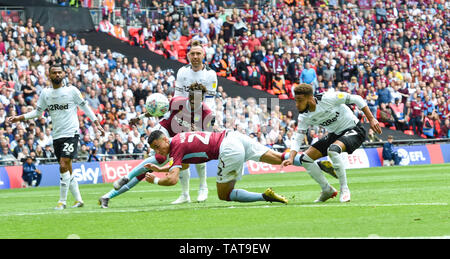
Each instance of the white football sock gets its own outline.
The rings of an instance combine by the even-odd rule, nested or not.
[[[83,202],[80,192],[78,184],[78,182],[75,178],[73,173],[71,176],[69,188],[76,201]]]
[[[196,164],[196,168],[199,178],[199,189],[202,189],[207,188],[207,178],[206,167],[206,163],[201,163],[203,164]]]
[[[346,170],[340,154],[340,153],[333,151],[328,151],[328,155],[332,162],[337,175],[339,180],[341,190],[342,189],[348,189],[346,173]]]
[[[314,160],[310,158],[307,154],[304,154],[301,163],[302,161],[302,166],[306,169],[310,176],[321,186],[322,190],[328,190],[329,184],[327,180],[323,174],[320,168]]]
[[[68,172],[62,173],[60,175],[60,198],[59,202],[65,204],[66,204],[67,196],[69,188],[71,176],[70,173],[70,171],[66,171]]]
[[[189,192],[190,190],[189,186],[190,176],[190,168],[183,170],[180,171],[179,178],[180,185],[182,190],[182,194],[186,196],[189,196]]]

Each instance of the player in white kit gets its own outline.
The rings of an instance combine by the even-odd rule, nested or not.
[[[204,85],[207,89],[206,93],[203,101],[213,113],[212,125],[214,123],[215,111],[216,110],[215,99],[217,88],[217,77],[216,72],[208,67],[203,61],[205,58],[205,52],[200,42],[198,41],[193,41],[190,45],[190,49],[187,56],[190,63],[180,68],[177,73],[175,85],[175,92],[174,97],[180,96],[189,97],[189,88],[191,84],[196,82]],[[180,172],[180,184],[182,192],[179,198],[172,203],[174,204],[184,203],[190,201],[189,190],[190,171],[189,168]],[[208,191],[206,179],[206,163],[199,164],[196,164],[196,168],[200,181],[197,201],[205,201],[208,196]]]
[[[284,166],[292,165],[303,166],[315,181],[318,182],[322,189],[321,195],[315,202],[323,202],[336,196],[337,192],[328,182],[321,172],[323,163],[315,163],[314,161],[327,155],[331,161],[340,184],[340,202],[350,202],[350,192],[347,183],[346,170],[340,155],[343,152],[353,153],[363,142],[366,137],[366,133],[361,124],[347,104],[355,104],[365,115],[370,124],[370,126],[376,133],[381,134],[381,128],[378,122],[371,112],[367,104],[361,96],[349,94],[344,92],[328,92],[321,95],[314,95],[312,86],[308,84],[302,84],[294,88],[296,106],[299,112],[298,121],[298,131],[292,144],[290,154],[286,154],[285,159],[282,164]],[[297,154],[310,125],[317,125],[326,129],[328,134],[308,148],[301,156]]]
[[[54,150],[60,166],[60,198],[55,209],[61,210],[65,208],[67,198],[68,190],[70,190],[76,201],[72,208],[83,207],[84,204],[79,189],[77,181],[72,173],[72,159],[76,157],[77,153],[79,136],[79,124],[77,112],[77,107],[81,108],[94,124],[94,128],[104,135],[104,131],[92,110],[82,96],[80,91],[72,85],[66,86],[62,84],[65,74],[60,64],[53,64],[50,68],[49,75],[53,88],[44,88],[41,93],[38,100],[36,109],[28,113],[18,116],[13,116],[7,119],[12,123],[32,119],[42,116],[44,111],[47,110],[51,117],[52,125],[52,133]]]

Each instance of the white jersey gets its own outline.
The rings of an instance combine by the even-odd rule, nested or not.
[[[344,92],[327,92],[322,95],[316,95],[317,101],[316,108],[314,112],[309,111],[298,115],[298,133],[306,134],[309,125],[316,125],[325,128],[328,132],[337,134],[338,135],[345,130],[356,126],[359,121],[350,108],[346,104],[352,103],[350,101],[351,95]]]
[[[215,102],[215,98],[217,90],[217,76],[215,71],[211,69],[205,64],[202,70],[196,72],[192,70],[191,65],[185,65],[178,70],[175,85],[175,92],[174,97],[178,96],[189,97],[189,86],[195,82],[203,84],[207,90],[203,101],[212,111],[215,116]]]
[[[76,87],[69,85],[71,86],[61,87],[57,89],[51,88],[44,88],[42,91],[37,103],[37,112],[41,115],[44,110],[47,110],[51,117],[52,125],[52,135],[53,139],[72,137],[79,132],[79,122],[77,112],[78,105],[86,106],[86,102],[83,98],[80,91]]]

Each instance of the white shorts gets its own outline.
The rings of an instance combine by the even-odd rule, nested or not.
[[[217,183],[225,183],[234,180],[238,180],[243,176],[244,163],[249,160],[251,160],[259,162],[261,156],[265,154],[269,149],[269,148],[257,142],[256,140],[249,137],[238,132],[230,131],[223,140],[221,144],[220,149],[217,177],[216,179]]]

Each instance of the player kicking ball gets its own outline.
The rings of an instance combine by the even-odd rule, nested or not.
[[[169,186],[174,185],[179,181],[179,177],[183,164],[193,164],[204,163],[211,160],[218,160],[219,162],[216,179],[218,196],[220,200],[242,202],[252,202],[261,201],[278,202],[287,204],[288,200],[284,197],[275,193],[270,187],[262,193],[257,193],[235,188],[236,181],[240,179],[243,174],[243,166],[246,161],[250,160],[280,165],[283,161],[282,154],[272,150],[247,136],[235,131],[211,132],[189,132],[179,133],[170,139],[161,131],[152,131],[149,137],[148,142],[153,150],[158,154],[173,159],[171,164],[167,164],[163,167],[149,163],[144,167],[155,172],[170,172],[163,178],[158,178],[152,173],[146,173],[145,178],[148,182],[164,186]]]
[[[104,131],[94,113],[83,98],[79,90],[72,85],[64,86],[63,81],[65,74],[60,64],[53,64],[49,70],[49,75],[53,88],[44,88],[38,99],[36,109],[28,113],[18,116],[13,116],[8,118],[8,122],[12,123],[41,117],[44,111],[47,110],[51,117],[53,128],[52,132],[54,151],[60,166],[60,198],[55,209],[62,210],[66,208],[66,202],[69,189],[76,200],[72,208],[83,207],[84,204],[80,192],[77,181],[74,177],[72,169],[72,160],[76,157],[77,153],[79,136],[79,123],[77,113],[77,107],[81,108],[94,124],[94,128],[100,132],[103,137]]]
[[[314,180],[321,186],[322,190],[321,195],[315,202],[324,202],[329,199],[337,196],[337,191],[328,182],[321,172],[321,168],[323,170],[324,163],[315,163],[316,160],[327,155],[330,159],[340,184],[340,202],[350,202],[350,191],[347,183],[346,170],[341,157],[342,152],[352,153],[361,146],[366,137],[366,131],[347,104],[355,104],[364,113],[370,124],[370,128],[380,135],[382,132],[380,125],[369,109],[367,104],[361,96],[340,92],[329,92],[319,95],[313,95],[313,89],[311,85],[307,84],[302,84],[294,88],[296,106],[299,112],[298,121],[298,131],[295,135],[295,139],[291,147],[291,152],[285,155],[282,166],[294,165],[299,166],[303,166]],[[330,133],[319,140],[311,146],[301,155],[297,154],[310,125],[316,125],[324,128]]]

